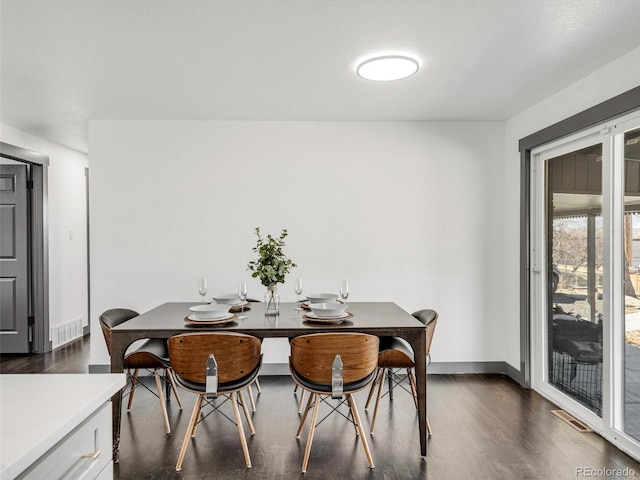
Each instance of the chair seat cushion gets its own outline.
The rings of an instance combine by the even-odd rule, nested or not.
[[[378,367],[383,368],[415,368],[415,363],[413,350],[407,341],[398,337],[382,337],[380,340],[380,345],[378,361]]]
[[[297,373],[291,366],[291,361],[290,366],[291,373],[295,381],[303,387],[309,390],[324,393],[331,394],[332,390],[332,384],[322,384],[309,381]],[[374,378],[376,371],[374,370],[364,378],[358,381],[349,383],[343,385],[343,393],[348,393],[357,391],[368,385]]]
[[[221,383],[218,384],[218,393],[223,394],[240,390],[253,382],[258,375],[262,361],[262,355],[258,364],[250,373],[243,377],[234,381]],[[206,384],[188,381],[178,375],[176,375],[177,380],[181,385],[190,390],[197,393],[206,393]]]
[[[124,363],[125,369],[138,368],[168,368],[170,365],[166,341],[163,339],[148,339],[136,347],[125,356]]]

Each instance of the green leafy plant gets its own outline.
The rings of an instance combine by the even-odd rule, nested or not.
[[[288,274],[291,268],[296,267],[296,264],[286,257],[282,250],[285,244],[284,241],[288,234],[285,228],[277,239],[270,234],[265,238],[261,236],[260,228],[256,226],[255,231],[258,238],[256,245],[252,250],[259,254],[259,259],[248,262],[248,269],[253,271],[252,277],[260,279],[262,285],[269,287],[279,283],[284,283],[286,274]]]

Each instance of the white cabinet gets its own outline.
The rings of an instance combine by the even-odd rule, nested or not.
[[[112,406],[109,398],[125,385],[125,374],[92,374],[88,375],[0,375],[0,413],[2,417],[0,424],[0,480],[75,480],[113,480],[112,443]]]
[[[97,478],[107,466],[106,475],[101,478],[113,480],[112,443],[111,401],[103,405],[100,409],[71,432],[27,470],[17,477],[17,480],[42,480],[49,479],[70,480],[74,479],[92,480]]]

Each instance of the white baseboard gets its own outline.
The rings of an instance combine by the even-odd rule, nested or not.
[[[504,374],[520,384],[520,372],[510,365],[505,362],[497,361],[491,362],[434,362],[429,365],[428,372],[431,375],[446,374]],[[288,364],[280,363],[275,364],[263,364],[260,375],[267,376],[273,376],[290,375]],[[95,365],[89,365],[89,373],[110,373],[110,365]]]

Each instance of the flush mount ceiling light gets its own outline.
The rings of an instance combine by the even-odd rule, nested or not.
[[[356,69],[358,75],[364,79],[376,81],[387,81],[403,79],[408,77],[417,72],[419,65],[415,59],[404,56],[383,56],[370,59],[363,62]]]

